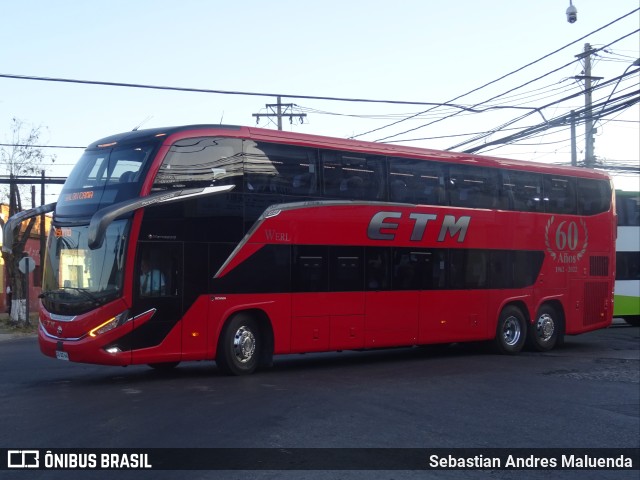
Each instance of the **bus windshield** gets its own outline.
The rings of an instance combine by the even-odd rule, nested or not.
[[[62,315],[78,315],[117,298],[122,290],[123,273],[129,225],[129,220],[119,220],[113,222],[107,229],[105,240],[100,248],[92,250],[87,246],[88,226],[58,227],[52,228],[48,242],[42,292],[42,300],[46,309],[52,313]]]
[[[158,142],[143,142],[133,145],[108,148],[87,149],[71,172],[63,187],[56,209],[56,217],[85,217],[89,216],[102,207],[133,198],[139,195],[143,180]]]

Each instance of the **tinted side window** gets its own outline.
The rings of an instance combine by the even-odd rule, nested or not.
[[[393,250],[392,275],[392,286],[393,290],[417,290],[421,288],[421,280],[424,260],[423,255],[421,255],[411,249],[405,249],[397,248]]]
[[[245,141],[245,163],[244,167],[245,179],[245,191],[252,193],[271,193],[288,195],[313,196],[317,194],[318,177],[317,172],[317,154],[315,149],[286,145],[274,144],[261,142]]]
[[[508,170],[503,172],[503,187],[502,198],[503,208],[509,210],[532,212],[544,212],[543,200],[543,194],[542,175],[534,173]]]
[[[577,180],[578,196],[578,214],[583,215],[593,215],[605,212],[609,210],[611,202],[611,188],[609,182],[603,180],[587,179],[580,178]]]
[[[328,289],[328,246],[299,245],[293,247],[293,290],[296,292],[326,292]]]
[[[546,212],[551,213],[577,214],[576,183],[576,179],[571,177],[564,177],[552,175],[544,175],[544,197],[546,204]]]
[[[500,203],[498,183],[499,177],[499,169],[494,169],[468,166],[464,165],[452,165],[450,168],[450,201],[453,206],[472,208],[500,208]]]
[[[330,152],[322,152],[322,159],[323,173],[324,179],[323,192],[325,196],[357,200],[386,200],[386,178],[384,157],[379,157],[356,153]]]
[[[212,280],[212,290],[220,293],[279,293],[291,291],[291,248],[287,245],[266,245],[224,276]]]
[[[382,248],[370,247],[366,249],[366,260],[365,281],[367,290],[391,290],[391,273],[390,252],[390,248]]]
[[[242,188],[242,141],[237,139],[205,137],[180,140],[172,145],[157,174],[153,186],[154,190],[191,187],[195,188],[216,185],[235,185],[236,192]]]
[[[361,247],[330,247],[329,282],[329,291],[362,291],[364,282],[364,249]]]
[[[392,281],[392,288],[395,290],[442,289],[446,287],[446,279],[447,249],[419,249],[397,248],[393,250]]]
[[[511,252],[500,250],[489,250],[487,253],[487,259],[488,263],[487,268],[487,284],[489,288],[500,289],[509,288],[513,283],[510,266],[511,258]]]
[[[514,288],[523,288],[528,287],[534,284],[539,274],[544,258],[544,253],[539,251],[512,251],[513,259],[511,264],[512,270],[511,275],[513,279],[512,286]]]
[[[393,202],[436,205],[444,205],[448,204],[445,187],[446,183],[446,165],[436,162],[402,158],[389,158],[389,200]]]
[[[480,250],[464,250],[452,249],[450,252],[450,270],[451,288],[456,289],[463,289],[468,288],[472,289],[483,288],[487,288],[488,285],[487,280],[487,252]]]

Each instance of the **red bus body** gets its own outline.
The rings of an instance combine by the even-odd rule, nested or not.
[[[161,206],[139,208],[131,213],[121,282],[117,297],[79,314],[52,314],[42,301],[40,311],[39,345],[44,355],[80,362],[114,365],[147,364],[170,367],[181,361],[216,360],[232,373],[250,373],[257,365],[270,363],[270,355],[489,340],[502,336],[501,316],[520,311],[530,330],[548,327],[558,339],[611,325],[615,260],[615,206],[610,197],[603,212],[589,215],[518,211],[502,206],[482,208],[389,201],[391,194],[381,201],[326,197],[320,194],[297,198],[266,205],[260,218],[245,226],[241,240],[225,242],[225,254],[214,262],[216,245],[205,245],[207,239],[184,241],[180,229],[213,228],[205,214],[191,224],[190,211],[174,231],[161,217],[147,230],[145,212]],[[601,181],[612,187],[607,176],[599,172],[468,155],[241,127],[234,129],[200,126],[167,130],[150,159],[137,198],[153,194],[154,180],[174,143],[211,137],[317,149],[319,158],[334,152],[390,158],[426,160],[448,166],[469,165],[508,172],[515,170],[540,175]],[[151,249],[162,243],[175,258],[175,296],[170,300],[138,300],[138,260],[143,247]],[[156,342],[141,340],[164,307],[177,311]],[[373,283],[374,262],[383,257],[386,285]],[[252,196],[247,178],[241,211],[248,211]],[[531,279],[517,279],[525,274],[515,270],[533,263]],[[465,268],[464,278],[458,283],[456,267]],[[205,285],[194,295],[197,276]],[[53,266],[50,278],[63,278]],[[249,358],[255,350],[261,356],[255,362]],[[229,368],[234,353],[240,363]],[[315,288],[316,277],[328,279]],[[68,202],[83,202],[75,194]],[[323,176],[331,174],[324,162]],[[346,279],[362,288],[351,288]],[[88,264],[85,256],[75,262]],[[510,263],[518,255],[520,263]],[[456,265],[453,258],[464,258]]]

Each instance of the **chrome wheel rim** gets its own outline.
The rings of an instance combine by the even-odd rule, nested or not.
[[[504,343],[509,346],[513,346],[517,344],[520,339],[521,335],[521,329],[520,324],[517,318],[513,316],[509,316],[505,321],[503,327],[503,335]]]
[[[538,337],[541,341],[545,342],[549,341],[552,337],[554,333],[555,329],[555,325],[552,317],[548,314],[543,314],[537,319],[536,326],[536,332]]]
[[[253,332],[245,326],[241,326],[236,332],[234,336],[233,347],[233,353],[236,360],[240,363],[246,363],[252,360],[256,347],[256,338]]]

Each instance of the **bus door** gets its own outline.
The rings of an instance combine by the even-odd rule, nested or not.
[[[134,315],[133,348],[133,363],[180,361],[181,353],[181,327],[175,328],[182,316],[182,286],[183,244],[176,242],[139,242],[135,270],[132,314]],[[142,325],[137,325],[137,320]]]

